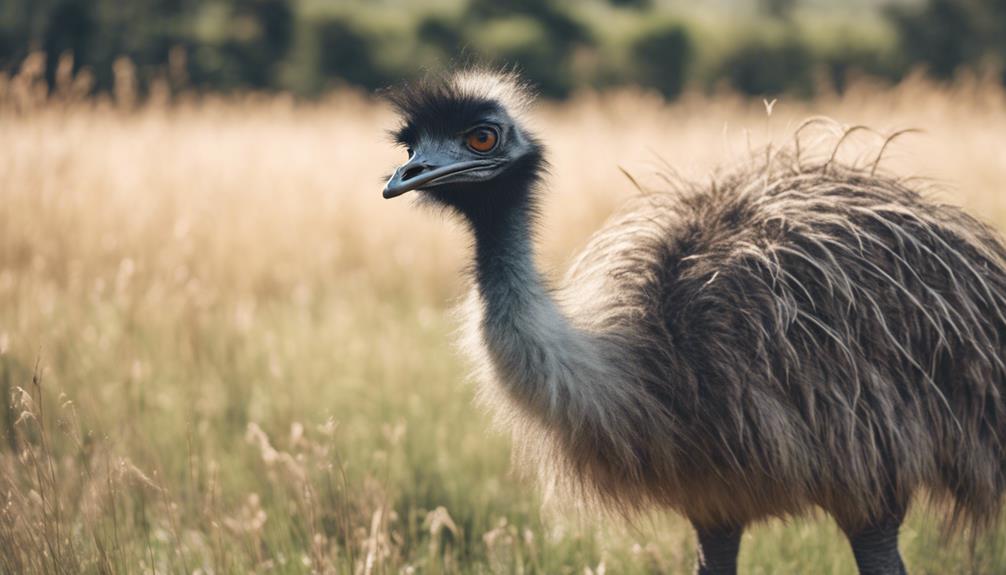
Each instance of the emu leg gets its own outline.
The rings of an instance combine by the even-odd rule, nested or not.
[[[891,517],[853,533],[847,533],[859,571],[860,575],[906,575],[907,572],[898,549],[898,533],[902,521],[902,517]]]
[[[736,575],[738,556],[743,528],[734,526],[705,527],[692,523],[697,533],[698,547],[698,563],[696,571],[698,575]]]

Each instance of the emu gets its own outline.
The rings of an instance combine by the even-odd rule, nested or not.
[[[394,136],[410,156],[386,182],[385,199],[418,189],[420,200],[459,215],[474,236],[474,354],[482,370],[479,394],[513,434],[516,455],[556,488],[588,499],[621,515],[658,507],[687,516],[698,536],[698,574],[735,573],[742,531],[752,522],[824,509],[847,535],[861,574],[906,573],[898,548],[898,531],[910,503],[924,494],[942,504],[948,527],[988,527],[997,516],[1006,482],[1006,363],[1006,249],[995,231],[957,208],[930,201],[903,180],[833,161],[808,162],[795,153],[734,171],[711,186],[673,181],[668,191],[641,194],[592,237],[558,288],[552,289],[535,267],[533,247],[545,161],[543,144],[524,124],[531,91],[516,74],[469,70],[402,86],[388,95],[402,118]]]

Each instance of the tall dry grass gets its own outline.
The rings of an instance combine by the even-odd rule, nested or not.
[[[680,518],[652,517],[629,529],[578,517],[544,515],[532,488],[508,472],[508,444],[472,406],[463,366],[450,347],[449,305],[463,293],[468,238],[453,222],[380,198],[382,175],[404,157],[382,135],[395,122],[386,108],[361,94],[339,93],[319,103],[296,103],[281,97],[161,97],[153,104],[138,102],[126,83],[113,99],[85,99],[89,79],[63,76],[62,87],[47,93],[30,61],[20,77],[0,79],[0,473],[0,571],[7,573],[221,573],[688,572],[693,560],[690,532]],[[943,195],[1006,229],[1006,97],[978,81],[940,89],[915,79],[889,92],[861,86],[844,95],[805,103],[782,99],[768,113],[764,102],[693,95],[671,105],[643,93],[585,94],[566,104],[543,104],[535,115],[537,129],[550,147],[552,166],[540,256],[546,269],[558,270],[632,188],[619,166],[652,183],[652,170],[666,162],[687,177],[704,178],[716,165],[742,159],[765,143],[785,144],[799,121],[815,113],[889,132],[908,127],[925,129],[888,149],[887,169],[933,178]],[[748,572],[851,572],[853,560],[832,522],[822,518],[759,526],[746,541],[741,561]],[[1006,571],[1002,535],[983,538],[973,549],[963,541],[943,542],[929,515],[919,510],[905,530],[903,547],[913,572]],[[861,131],[845,147],[848,157],[870,159],[878,140]]]

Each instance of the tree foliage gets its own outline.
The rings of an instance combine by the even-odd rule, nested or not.
[[[433,69],[471,61],[517,66],[548,96],[561,97],[580,87],[637,84],[672,98],[690,87],[699,89],[724,83],[743,93],[766,95],[781,91],[808,95],[823,86],[841,90],[851,75],[867,74],[893,80],[922,65],[936,78],[949,78],[966,66],[1002,70],[1006,57],[1006,0],[927,0],[921,4],[898,5],[884,12],[894,42],[863,42],[861,37],[823,46],[817,34],[804,31],[793,0],[758,0],[758,12],[746,23],[724,23],[721,31],[670,18],[653,0],[608,0],[605,12],[589,11],[586,4],[554,0],[457,0],[453,8],[415,8],[380,2],[317,3],[274,0],[10,0],[0,5],[0,73],[14,74],[29,52],[44,51],[47,78],[53,82],[61,55],[72,54],[75,69],[90,68],[99,92],[113,89],[115,61],[123,56],[134,62],[140,90],[172,69],[199,90],[286,90],[305,95],[317,94],[336,84],[350,84],[373,90]]]
[[[995,66],[1001,69],[1006,58],[1006,0],[928,0],[922,7],[900,7],[889,9],[889,16],[898,31],[900,55],[906,64],[920,64],[925,66],[930,73],[939,78],[950,78],[963,67],[976,67]]]

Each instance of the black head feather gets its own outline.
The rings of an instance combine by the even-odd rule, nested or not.
[[[535,97],[530,86],[515,73],[473,68],[461,72],[430,75],[387,92],[386,97],[401,117],[402,123],[391,135],[397,143],[407,146],[413,144],[420,133],[433,136],[444,136],[457,133],[467,128],[489,114],[503,112],[518,121]]]

